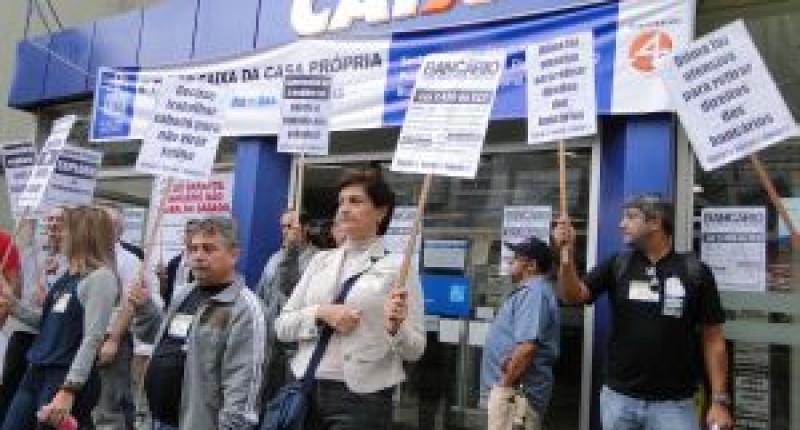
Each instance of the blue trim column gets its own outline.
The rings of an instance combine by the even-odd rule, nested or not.
[[[618,228],[622,213],[622,206],[628,198],[646,192],[657,192],[674,201],[675,178],[676,128],[674,115],[665,113],[645,115],[605,117],[601,154],[598,218],[598,238],[597,261],[602,261],[622,249],[624,245]],[[607,297],[603,296],[596,301],[594,328],[591,417],[591,429],[601,430],[598,401],[604,375],[610,323],[610,310]]]
[[[279,248],[281,235],[279,219],[287,207],[291,160],[290,156],[277,152],[277,139],[273,136],[268,137],[247,137],[238,140],[235,164],[233,205],[234,216],[238,222],[241,251],[237,268],[245,277],[249,286],[253,287],[257,283],[268,256]]]

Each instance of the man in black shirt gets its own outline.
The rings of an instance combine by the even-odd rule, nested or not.
[[[611,324],[606,381],[600,396],[601,418],[604,430],[646,429],[651,430],[697,430],[699,426],[694,407],[693,396],[705,370],[710,381],[711,403],[705,422],[723,429],[732,428],[733,422],[729,409],[730,399],[727,388],[727,354],[723,330],[724,316],[713,274],[705,264],[700,263],[692,256],[675,253],[672,242],[673,224],[673,206],[656,195],[643,195],[626,202],[620,226],[624,240],[632,251],[613,256],[593,269],[581,280],[578,275],[572,255],[575,235],[568,218],[561,218],[554,231],[555,243],[560,249],[559,287],[566,302],[582,304],[592,303],[603,293],[607,293],[611,308]]]

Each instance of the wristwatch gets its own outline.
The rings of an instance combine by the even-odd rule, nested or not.
[[[727,407],[730,407],[731,403],[731,399],[729,393],[713,393],[711,396],[711,403]]]

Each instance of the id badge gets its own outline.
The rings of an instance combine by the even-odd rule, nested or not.
[[[632,280],[629,285],[629,300],[643,302],[659,302],[659,295],[657,291],[656,292],[652,291],[649,283],[645,281]]]
[[[663,315],[679,318],[683,316],[683,310],[685,302],[685,289],[679,278],[675,277],[671,277],[666,280],[665,295],[663,306]]]
[[[71,293],[63,293],[57,300],[52,309],[52,312],[58,313],[62,313],[66,311],[67,306],[71,297]]]
[[[181,314],[175,314],[170,322],[168,329],[168,334],[173,337],[181,339],[185,339],[187,336],[193,320],[193,315]]]

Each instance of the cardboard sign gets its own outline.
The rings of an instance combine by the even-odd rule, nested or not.
[[[184,230],[186,221],[213,215],[230,216],[233,192],[233,173],[217,173],[212,175],[205,181],[173,181],[169,192],[156,239],[159,244],[159,252],[151,263],[155,264],[163,257],[165,264],[172,257],[183,251],[184,247]],[[151,202],[160,202],[163,188],[167,182],[165,178],[160,178],[154,182],[151,198]],[[150,211],[148,215],[148,223],[155,219],[158,204],[150,205]],[[149,226],[147,231],[152,231]]]
[[[201,82],[189,82],[176,79],[168,79],[162,83],[151,126],[142,145],[136,165],[136,171],[162,176],[191,180],[204,180],[210,175],[216,154],[224,121],[224,109],[227,105],[226,92],[220,87]]]
[[[595,95],[595,76],[593,42],[592,32],[585,32],[528,46],[526,52],[528,101],[528,143],[533,144],[549,142],[595,134],[597,130],[597,109]]]
[[[778,89],[767,69],[742,21],[736,21],[709,34],[668,56],[662,71],[662,77],[672,97],[673,104],[687,132],[702,168],[707,171],[712,170],[798,134],[797,126]]]
[[[327,155],[329,151],[329,134],[331,110],[331,102],[332,80],[330,76],[286,76],[284,80],[283,94],[281,111],[282,115],[280,131],[278,135],[278,152],[303,153],[314,155]]]
[[[701,217],[701,258],[713,271],[720,290],[752,291],[757,292],[766,291],[766,209],[762,207],[720,207],[718,208],[704,208]]]
[[[549,206],[506,206],[503,210],[502,241],[500,268],[500,276],[509,276],[510,264],[513,257],[513,252],[504,244],[509,243],[518,243],[530,237],[536,237],[548,243],[549,241],[552,218],[552,208]]]
[[[18,202],[23,211],[29,211],[32,213],[42,210],[42,203],[55,169],[59,153],[66,145],[69,134],[77,119],[76,115],[68,115],[54,121],[51,133],[45,143],[41,152],[40,152],[35,165],[22,192],[18,195]]]
[[[2,159],[8,191],[10,207],[14,218],[19,219],[24,212],[24,207],[20,205],[19,197],[23,191],[29,178],[36,161],[36,149],[32,141],[8,142],[2,146]]]
[[[71,206],[88,204],[92,202],[98,174],[102,163],[102,153],[91,149],[74,147],[68,145],[61,149],[45,198],[45,206],[55,205],[64,206]]]
[[[500,76],[504,68],[506,57],[504,51],[486,51],[482,52],[445,53],[426,56],[418,72],[415,86],[398,142],[391,169],[397,172],[431,174],[474,179],[477,171],[484,139]]]

